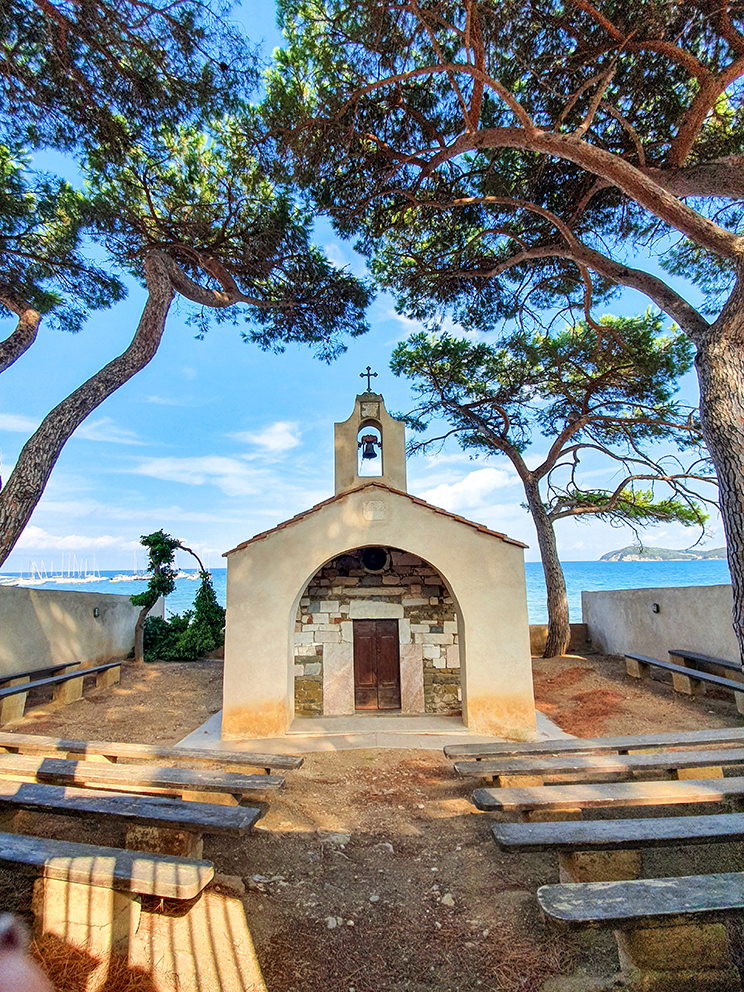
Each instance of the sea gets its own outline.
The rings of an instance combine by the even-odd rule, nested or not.
[[[581,622],[581,591],[729,584],[730,580],[727,563],[722,560],[681,561],[635,561],[617,562],[563,561],[571,622]],[[140,592],[145,588],[146,578],[134,578],[123,573],[98,571],[95,578],[65,580],[61,577],[45,582],[22,583],[28,587],[43,589],[68,589],[78,591],[130,595]],[[525,566],[529,621],[534,624],[547,623],[546,590],[540,562],[528,562]],[[192,607],[198,584],[193,578],[184,577],[177,579],[175,591],[166,598],[166,614],[181,614]],[[212,569],[213,583],[218,600],[224,607],[226,598],[226,568]],[[0,585],[19,578],[17,573],[1,573]]]

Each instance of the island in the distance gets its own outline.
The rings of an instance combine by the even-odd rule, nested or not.
[[[673,560],[721,560],[726,558],[726,551],[725,547],[708,550],[696,550],[692,549],[678,550],[631,545],[618,550],[611,551],[601,556],[599,561],[650,561]]]

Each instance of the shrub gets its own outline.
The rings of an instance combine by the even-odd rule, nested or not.
[[[195,598],[193,609],[185,611],[183,615],[174,614],[167,620],[157,617],[149,617],[145,620],[144,633],[144,660],[148,662],[157,661],[188,661],[200,658],[224,644],[224,632],[225,610],[219,605],[209,573],[202,571],[200,586]]]

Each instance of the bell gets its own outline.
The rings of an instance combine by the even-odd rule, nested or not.
[[[373,459],[379,457],[375,449],[375,444],[378,443],[376,437],[373,435],[366,435],[362,437],[362,459]]]

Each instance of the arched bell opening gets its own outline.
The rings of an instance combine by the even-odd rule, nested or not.
[[[431,563],[401,548],[371,545],[349,549],[326,562],[311,578],[302,592],[296,613],[294,636],[294,713],[296,717],[346,716],[377,711],[405,715],[437,714],[451,716],[462,715],[462,691],[460,673],[461,632],[456,603],[443,576]]]
[[[384,474],[383,461],[384,456],[381,429],[378,423],[372,422],[366,422],[360,428],[357,435],[357,473],[360,478],[379,478]]]

